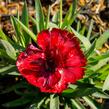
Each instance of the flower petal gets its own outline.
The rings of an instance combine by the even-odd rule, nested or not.
[[[76,81],[83,77],[84,73],[84,68],[76,67],[70,67],[68,68],[62,69],[58,69],[59,73],[60,71],[61,77],[61,81],[58,83],[62,85],[64,84],[75,83],[76,83]]]
[[[82,55],[82,51],[75,48],[71,48],[73,49],[68,53],[67,58],[65,64],[66,67],[82,67],[86,65],[86,60],[83,54]]]
[[[38,34],[37,41],[37,42],[39,46],[40,47],[44,50],[46,50],[47,47],[49,47],[50,39],[50,34],[48,30],[46,30],[42,31],[42,32]]]

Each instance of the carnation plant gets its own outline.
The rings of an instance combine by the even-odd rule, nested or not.
[[[109,70],[109,63],[108,65],[109,57],[109,52],[101,53],[100,50],[105,42],[109,39],[109,30],[105,31],[102,35],[97,38],[91,35],[91,33],[93,26],[89,24],[89,29],[84,33],[84,27],[80,26],[80,22],[77,21],[76,16],[82,11],[77,11],[76,7],[77,5],[77,1],[73,0],[73,2],[64,18],[63,19],[62,12],[62,0],[60,0],[60,10],[50,19],[50,6],[46,18],[43,13],[41,4],[39,0],[35,0],[35,6],[36,14],[35,18],[28,15],[28,11],[26,1],[24,5],[21,18],[19,15],[19,13],[17,13],[16,17],[12,16],[10,17],[16,35],[11,38],[5,35],[0,28],[0,75],[13,75],[16,77],[22,77],[19,83],[17,83],[2,91],[1,94],[9,93],[13,91],[21,97],[13,101],[3,104],[3,106],[8,107],[16,107],[21,106],[25,104],[27,109],[71,109],[86,109],[90,107],[92,109],[101,109],[103,104],[98,103],[96,99],[108,99],[109,97],[108,93],[109,87],[109,78],[108,74]],[[33,22],[32,23],[32,28],[29,28],[29,21]],[[73,25],[75,21],[77,28],[76,30]]]

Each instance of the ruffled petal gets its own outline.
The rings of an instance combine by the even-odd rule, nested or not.
[[[50,37],[51,39],[50,34],[48,30],[45,30],[43,31],[42,32],[38,34],[37,41],[37,42],[39,46],[40,47],[45,51],[47,47],[48,49],[50,42]]]
[[[21,53],[20,54],[18,57],[16,64],[17,67],[20,72],[29,82],[33,84],[33,83],[37,83],[34,81],[38,81],[37,80],[36,76],[42,73],[39,72],[43,72],[45,69],[44,64],[45,66],[45,57],[43,52],[37,48],[32,45],[29,45],[25,51]]]
[[[83,54],[82,55],[82,51],[80,49],[72,48],[70,52],[68,53],[65,64],[66,67],[82,67],[86,65],[86,60]]]
[[[64,68],[59,68],[58,71],[61,75],[61,79],[58,83],[58,84],[60,87],[64,84],[68,85],[70,83],[76,83],[76,81],[82,78],[84,74],[84,70],[86,70],[84,68],[76,67],[68,67],[70,68],[66,68],[62,69]]]

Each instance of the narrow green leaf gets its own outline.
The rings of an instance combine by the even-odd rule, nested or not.
[[[1,28],[0,31],[0,38],[4,40],[8,41],[7,37],[2,30]]]
[[[8,35],[7,37],[1,28],[0,30],[0,39],[6,40],[7,41],[11,43],[13,43],[11,39],[9,37],[8,39]]]
[[[46,21],[45,28],[46,29],[50,28],[49,27],[50,17],[50,7],[49,5],[48,12]]]
[[[83,97],[83,98],[89,106],[93,109],[99,109],[94,103],[92,99],[88,97]]]
[[[34,35],[34,33],[29,30],[24,24],[17,19],[16,20],[18,23],[27,34],[36,42],[37,38],[36,40],[36,35]]]
[[[76,95],[79,97],[90,95],[97,91],[97,89],[95,88],[88,88],[84,89],[86,88],[83,88],[79,89],[74,91],[76,92],[73,92],[73,94],[76,98],[75,94]],[[82,91],[83,91],[83,92],[82,93]],[[80,92],[81,92],[81,93],[80,94]]]
[[[31,19],[31,20],[33,24],[32,29],[34,34],[37,34],[37,24],[36,19],[35,19],[31,16],[28,17]]]
[[[60,9],[59,13],[60,13],[59,25],[61,28],[62,22],[62,14],[63,16],[62,11],[62,0],[60,0]]]
[[[71,99],[65,99],[64,108],[65,109],[77,109],[77,107],[72,103]]]
[[[109,51],[106,52],[98,56],[93,57],[97,60],[101,60],[109,57]]]
[[[100,73],[105,73],[105,70],[106,72],[109,68],[109,64],[106,64],[106,65],[102,67],[102,68],[97,71]]]
[[[97,69],[97,73],[99,73],[99,74],[98,78],[102,81],[104,81],[108,75],[109,73],[109,64],[104,65],[102,68],[101,67],[98,71]]]
[[[100,49],[103,45],[109,38],[109,30],[106,31],[97,39],[96,44],[96,49]]]
[[[69,86],[67,87],[74,89],[76,89],[78,86],[74,84],[69,84]]]
[[[14,36],[12,38],[14,42],[18,44],[18,41],[16,35],[12,35]]]
[[[90,95],[97,91],[97,88],[93,87],[86,87],[82,86],[84,87],[79,87],[74,90],[74,89],[65,90],[62,94],[64,96],[68,98],[73,98],[86,96]],[[80,94],[80,92],[81,92],[81,93]]]
[[[14,16],[12,16],[11,19],[12,24],[16,33],[16,35],[18,39],[16,40],[21,40],[19,38],[21,34],[20,33],[20,29],[15,20]]]
[[[77,23],[77,28],[76,30],[78,33],[81,27],[81,24],[79,20]]]
[[[82,35],[84,35],[86,28],[85,24],[83,27],[82,25],[82,28],[79,33]]]
[[[34,91],[28,91],[24,93],[22,90],[17,88],[18,89],[14,89],[14,91],[17,95],[27,97],[33,97],[37,94],[32,92]],[[28,90],[27,88],[26,90]]]
[[[108,75],[105,80],[104,84],[103,85],[103,89],[102,87],[103,91],[108,90],[109,90],[109,75]]]
[[[20,82],[18,83],[13,85],[1,91],[0,94],[4,94],[9,93],[15,90],[15,89],[26,88],[27,86],[28,85],[24,82]]]
[[[15,65],[8,65],[8,66],[0,68],[0,73],[2,73],[6,72],[11,69],[13,69],[11,70],[15,69]]]
[[[4,58],[9,59],[11,57],[9,57],[3,47],[3,49],[0,48],[0,58]]]
[[[21,32],[20,25],[16,22],[15,17],[12,16],[11,19],[12,24],[14,28],[16,34],[16,38],[19,44],[21,43],[22,46],[25,47],[25,43],[23,42],[25,42],[24,37]]]
[[[65,96],[69,95],[69,93],[72,98],[71,94],[72,94],[74,90],[70,89],[67,89],[63,91],[62,95]]]
[[[39,102],[33,104],[27,109],[42,109],[42,106],[45,101],[46,97],[45,97],[41,99],[40,98]]]
[[[69,107],[67,103],[64,105],[64,109],[69,109]]]
[[[72,16],[74,16],[76,12],[77,6],[77,4],[78,0],[73,0],[73,7]]]
[[[28,27],[28,19],[29,21],[28,14],[27,4],[25,0],[23,8],[22,13],[21,19],[23,24],[27,27]]]
[[[33,24],[37,26],[37,23],[35,19],[31,16],[29,16],[29,17],[33,23]]]
[[[59,20],[59,11],[58,11],[53,15],[52,20],[52,22],[56,24],[58,24]]]
[[[63,21],[61,29],[62,28],[63,28],[68,25],[68,24],[71,19],[72,16],[72,12],[73,8],[72,10],[73,6],[71,5],[64,19],[64,23]]]
[[[38,102],[37,107],[39,109],[40,109],[41,106],[44,102],[46,98],[45,96],[43,99],[42,98],[40,102]]]
[[[77,16],[79,12],[78,12],[73,16],[72,17],[69,22],[67,26],[66,27],[73,25],[72,24],[75,20],[75,19]]]
[[[32,93],[28,93],[33,95],[33,97],[35,97],[32,103],[33,103],[35,104],[31,104],[29,108],[28,106],[28,109],[42,109],[45,104],[46,97],[42,97],[39,93],[36,93],[30,92]],[[37,94],[37,96],[35,95]],[[43,108],[45,109],[45,107]],[[30,96],[31,96],[32,95],[30,95]]]
[[[74,106],[78,108],[76,109],[85,109],[84,105],[77,99],[72,99],[71,101]]]
[[[1,67],[0,70],[0,74],[2,75],[6,75],[6,74],[10,75],[14,75],[19,76],[20,75],[17,71],[17,69],[15,65],[13,65],[9,64],[11,65],[6,65]]]
[[[58,28],[58,27],[55,23],[49,22],[49,27],[52,28]]]
[[[68,25],[66,26],[71,26],[79,12],[79,10],[77,13],[76,9],[77,11],[77,4],[78,0],[73,0],[72,4],[73,2],[73,5],[72,16],[70,20],[69,21]]]
[[[94,41],[89,49],[86,51],[85,56],[88,57],[93,53],[96,45],[96,41]]]
[[[104,81],[105,80],[109,73],[109,68],[108,70],[101,74],[98,78],[102,81]],[[98,71],[98,73],[99,73],[99,72]]]
[[[87,38],[90,39],[91,34],[94,22],[94,20],[92,18],[90,24],[89,29],[87,34]]]
[[[76,37],[78,37],[80,41],[84,44],[85,49],[88,50],[91,46],[91,44],[89,40],[83,36],[81,35],[72,28],[71,29],[73,33],[74,33]]]
[[[38,109],[36,104],[34,103],[35,104],[31,104],[29,108],[28,106],[28,109]]]
[[[21,15],[22,20],[21,18],[23,24],[28,28],[29,26],[29,17],[28,13],[27,4],[25,0],[22,12],[22,17]],[[25,43],[27,46],[30,41],[30,38],[28,34],[24,31],[23,30],[23,35],[25,39]]]
[[[44,15],[42,9],[41,3],[40,0],[35,0],[35,6],[36,14],[37,28],[37,32],[39,32],[43,30],[44,30]]]
[[[17,10],[16,17],[16,18],[20,20],[19,10]]]
[[[53,94],[51,95],[50,96],[50,109],[59,109],[59,96]]]
[[[13,72],[8,73],[8,75],[20,76],[22,75],[16,71],[11,71]]]
[[[101,91],[97,92],[96,92],[91,95],[95,97],[98,98],[109,99],[109,95],[104,92],[99,92]]]
[[[3,46],[7,54],[11,59],[16,60],[16,52],[12,45],[7,41],[0,39],[0,45]]]
[[[71,26],[71,25],[74,21],[76,17],[79,12],[76,12],[77,2],[77,0],[73,0],[73,4],[70,6],[69,10],[66,15],[64,19],[64,21],[61,28],[65,28],[69,26]]]
[[[90,67],[91,70],[96,71],[100,69],[102,67],[108,62],[109,62],[109,57],[104,59],[103,59],[98,62],[99,63],[95,65]]]
[[[30,99],[28,99],[23,97],[18,99],[17,99],[13,101],[11,101],[2,105],[5,107],[15,107],[27,104],[28,103],[32,100]]]

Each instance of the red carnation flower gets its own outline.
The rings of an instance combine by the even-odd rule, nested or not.
[[[78,80],[82,78],[84,74],[84,68],[83,68],[86,64],[86,60],[80,48],[79,43],[77,39],[74,35],[74,34],[68,32],[68,31],[54,28],[50,32],[49,30],[45,30],[38,34],[38,38],[37,43],[39,47],[39,48],[36,47],[31,44],[30,44],[24,52],[20,53],[20,54],[17,60],[16,64],[20,73],[22,74],[22,76],[26,78],[29,83],[37,87],[39,87],[42,92],[56,93],[60,93],[65,89],[66,89],[69,83],[74,83]]]

